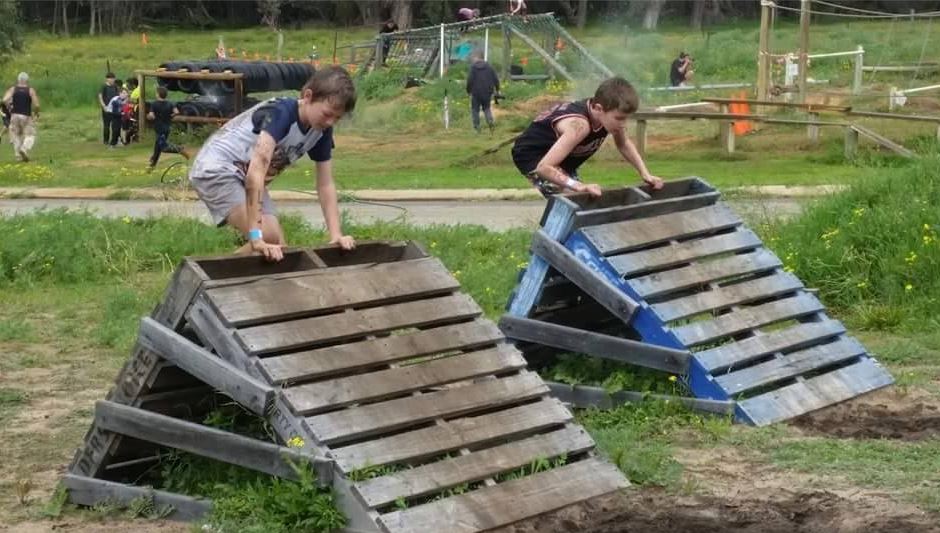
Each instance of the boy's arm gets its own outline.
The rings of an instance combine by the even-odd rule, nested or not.
[[[262,228],[262,199],[264,191],[264,182],[276,145],[274,138],[267,131],[262,131],[259,135],[248,168],[245,181],[246,192],[247,230],[249,242],[252,250],[261,253],[269,260],[278,261],[283,258],[282,246],[266,243],[259,234]]]
[[[10,87],[4,94],[2,100],[5,105],[10,106],[12,102],[13,87]]]
[[[98,100],[100,105],[104,110],[106,107],[106,102],[104,102],[103,89],[98,91]]]
[[[643,159],[633,144],[627,136],[624,130],[615,130],[613,134],[615,145],[625,161],[629,162],[638,172],[643,180],[657,190],[663,187],[663,180],[660,178],[651,174],[647,168]]]
[[[471,89],[474,76],[474,69],[470,67],[466,82],[466,88],[465,86],[466,92],[467,94],[471,94]]]
[[[41,106],[38,96],[33,88],[30,88],[30,94],[32,101],[33,110],[34,118],[37,119],[39,118]]]
[[[317,192],[331,244],[338,244],[343,250],[350,250],[356,247],[353,237],[343,234],[340,221],[338,202],[338,197],[332,171],[332,159],[315,162]]]
[[[600,187],[595,184],[584,184],[570,177],[560,166],[564,160],[580,142],[584,140],[589,133],[590,127],[587,120],[579,118],[566,118],[561,120],[556,124],[556,128],[561,134],[552,147],[540,161],[536,168],[536,173],[542,178],[548,180],[562,189],[566,189],[576,192],[588,192],[595,196],[600,196],[601,192]]]

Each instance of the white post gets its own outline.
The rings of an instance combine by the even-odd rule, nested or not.
[[[861,44],[857,46],[857,51],[854,62],[854,66],[853,87],[852,94],[857,95],[861,93],[862,86],[863,70],[864,49]]]
[[[484,61],[488,61],[489,38],[489,29],[487,26],[484,33],[484,46],[483,57]]]
[[[444,59],[445,51],[444,32],[445,34],[444,24],[442,23],[440,27],[440,40],[439,63],[439,77],[444,78],[445,61]]]

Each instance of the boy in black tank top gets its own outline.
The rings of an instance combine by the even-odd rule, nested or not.
[[[663,186],[662,179],[651,174],[632,142],[627,137],[624,130],[627,117],[638,109],[638,97],[632,86],[624,78],[615,77],[604,81],[597,89],[593,98],[558,105],[538,115],[528,127],[516,140],[512,151],[513,161],[522,174],[546,197],[565,191],[587,192],[594,196],[601,196],[599,184],[582,184],[577,173],[578,167],[599,150],[608,134],[613,136],[618,150],[626,161],[636,168],[642,179],[656,190]]]

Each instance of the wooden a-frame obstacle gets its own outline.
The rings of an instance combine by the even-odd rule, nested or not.
[[[211,502],[128,484],[157,460],[170,447],[286,478],[296,474],[292,467],[303,459],[315,469],[319,483],[333,486],[350,532],[468,532],[488,530],[616,490],[629,484],[616,467],[596,457],[592,440],[536,374],[527,370],[525,360],[465,293],[443,265],[412,243],[363,243],[351,254],[331,247],[290,251],[281,263],[268,264],[256,257],[187,258],[182,262],[155,313],[142,321],[138,341],[108,398],[96,405],[94,422],[63,480],[72,502],[89,506],[105,500],[122,503],[144,496],[179,519],[196,519],[211,509]],[[269,421],[280,443],[264,442],[194,423],[206,410],[199,402],[220,393]],[[379,475],[362,480],[372,466]],[[532,467],[548,462],[556,468]]]
[[[734,410],[737,419],[758,426],[788,419],[891,384],[894,380],[858,341],[846,335],[845,326],[827,316],[823,305],[795,276],[783,270],[783,264],[720,198],[718,192],[698,177],[667,183],[661,191],[633,187],[607,191],[597,200],[583,194],[555,196],[550,200],[532,244],[532,256],[499,324],[508,337],[516,339],[532,364],[561,352],[577,352],[682,375],[694,397],[681,400],[694,407],[710,411]],[[577,406],[610,405],[644,396],[641,390],[609,396],[600,388],[550,384],[555,395]]]

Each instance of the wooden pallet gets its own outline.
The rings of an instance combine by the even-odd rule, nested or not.
[[[736,414],[741,420],[760,425],[787,419],[890,384],[891,377],[855,339],[846,336],[844,326],[826,316],[824,307],[794,275],[784,271],[782,263],[703,180],[696,178],[667,184],[665,190],[627,189],[605,193],[608,199],[555,198],[543,218],[543,226],[533,240],[533,257],[508,307],[509,315],[504,321],[511,337],[537,343],[533,332],[545,325],[522,322],[555,298],[548,289],[559,284],[547,276],[552,267],[613,313],[617,303],[634,311],[624,320],[647,345],[644,349],[611,348],[614,341],[590,331],[579,335],[585,352],[667,371],[665,364],[682,360],[680,354],[651,351],[649,344],[690,354],[683,372],[693,393],[702,399],[737,401]],[[569,275],[577,270],[590,272],[595,281],[586,277]],[[617,291],[619,300],[611,299],[610,292]]]
[[[362,247],[354,254],[341,254],[332,248],[300,251],[311,260],[295,271],[242,276],[237,265],[214,264],[184,307],[182,324],[219,357],[205,358],[207,352],[155,318],[142,322],[140,345],[179,365],[256,412],[266,415],[282,441],[304,442],[297,452],[331,466],[329,478],[350,521],[348,531],[484,531],[622,488],[628,482],[615,467],[595,457],[593,442],[535,373],[527,371],[525,359],[482,314],[443,265],[412,244],[393,246]],[[99,420],[100,432],[114,428]],[[263,464],[277,475],[278,464]]]

